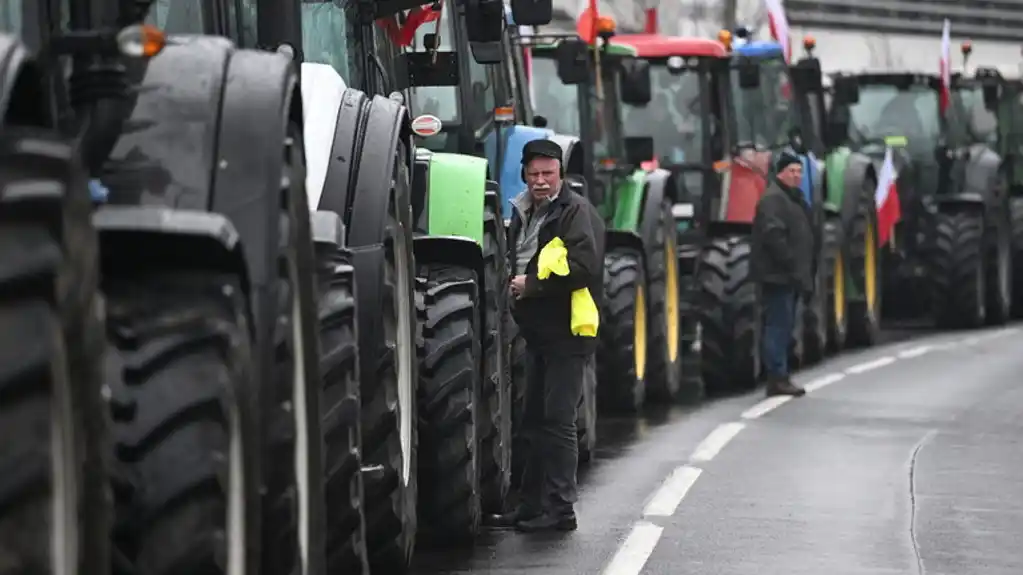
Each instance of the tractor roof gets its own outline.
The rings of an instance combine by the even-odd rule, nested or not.
[[[782,48],[780,43],[772,41],[751,41],[744,43],[737,43],[733,45],[733,53],[740,56],[755,58],[761,58],[782,57]]]
[[[723,44],[719,41],[705,38],[669,36],[657,34],[624,34],[613,37],[611,41],[613,45],[627,46],[633,49],[636,56],[642,58],[667,58],[673,56],[726,58],[728,54]]]
[[[556,35],[538,34],[536,35],[524,35],[519,37],[520,44],[530,46],[536,54],[541,55],[545,52],[551,52],[552,57],[555,48],[564,40],[571,39],[577,41],[580,39],[575,34]],[[629,46],[618,45],[612,42],[608,45],[606,53],[615,56],[636,56],[636,51]]]

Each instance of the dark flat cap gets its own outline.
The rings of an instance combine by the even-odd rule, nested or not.
[[[563,151],[560,146],[551,140],[543,139],[538,139],[526,143],[523,148],[521,164],[525,165],[533,159],[540,157],[552,158],[561,161],[563,156]]]
[[[802,164],[802,160],[799,156],[788,150],[783,150],[779,156],[775,164],[775,172],[778,173],[782,172],[785,168],[792,164]]]

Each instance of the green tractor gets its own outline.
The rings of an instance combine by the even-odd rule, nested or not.
[[[644,136],[626,138],[622,118],[622,106],[643,106],[650,102],[650,72],[648,63],[635,57],[635,50],[615,43],[613,23],[605,19],[598,48],[568,36],[540,34],[518,40],[529,47],[532,63],[531,89],[535,97],[534,111],[553,130],[578,136],[583,146],[585,160],[575,177],[584,184],[585,192],[604,217],[607,227],[605,255],[605,301],[601,316],[600,347],[597,356],[597,400],[600,410],[610,413],[637,413],[645,403],[669,403],[690,398],[692,390],[681,385],[682,361],[679,272],[676,257],[675,225],[672,215],[674,186],[671,174],[663,170],[644,171],[640,165],[652,155],[652,139]],[[564,110],[577,110],[576,114],[566,114]]]
[[[1003,180],[1002,161],[995,149],[997,137],[992,111],[997,104],[990,95],[1001,81],[993,77],[968,78],[953,73],[950,104],[944,116],[939,109],[940,78],[931,74],[892,73],[841,75],[833,76],[833,99],[829,115],[829,131],[837,148],[833,157],[855,150],[871,158],[871,169],[860,179],[845,176],[846,185],[874,186],[886,149],[892,148],[902,220],[895,226],[888,248],[876,254],[884,272],[867,284],[881,287],[886,310],[914,316],[932,315],[940,327],[967,327],[1006,322],[1010,313],[1012,272],[1011,244],[1012,240],[1008,187]]]

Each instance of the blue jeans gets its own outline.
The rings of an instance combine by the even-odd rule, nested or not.
[[[783,378],[789,376],[788,361],[789,347],[795,320],[796,290],[788,286],[772,284],[761,284],[761,291],[763,317],[762,348],[761,353],[766,375],[770,378]]]

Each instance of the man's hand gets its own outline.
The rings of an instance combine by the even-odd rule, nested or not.
[[[516,298],[520,298],[525,289],[526,283],[526,275],[517,275],[511,279],[510,284],[511,289],[513,294]]]

